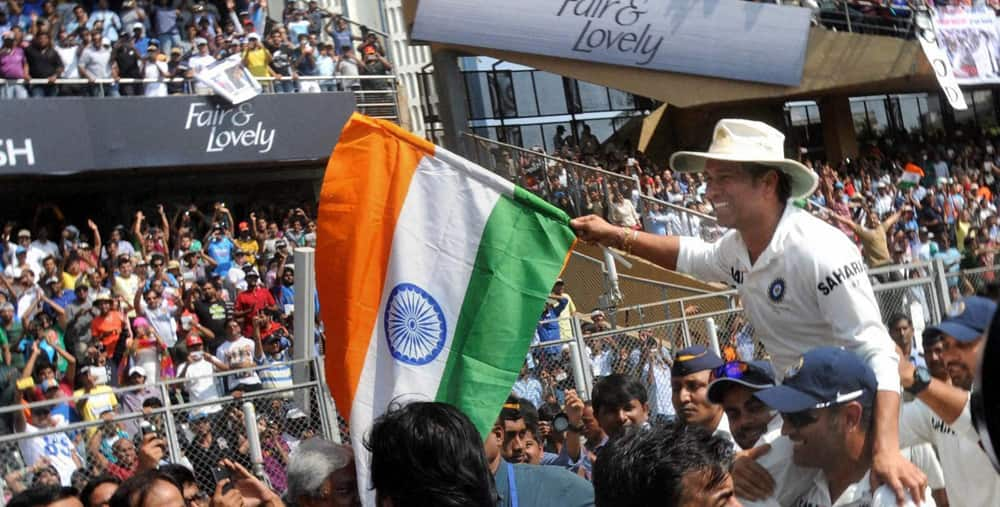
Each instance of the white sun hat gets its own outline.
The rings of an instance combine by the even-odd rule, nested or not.
[[[711,145],[707,152],[680,151],[673,154],[670,159],[670,166],[672,170],[680,172],[703,172],[706,160],[751,162],[774,167],[788,175],[791,181],[791,198],[796,199],[810,196],[817,186],[818,180],[817,174],[797,161],[785,158],[784,153],[784,135],[776,129],[762,122],[739,119],[722,119],[716,124]]]

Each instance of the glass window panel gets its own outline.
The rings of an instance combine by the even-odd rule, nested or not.
[[[618,110],[632,110],[636,109],[634,96],[630,93],[615,89],[609,89],[611,104],[611,109]]]
[[[602,143],[608,139],[614,132],[611,120],[609,119],[596,119],[592,120],[588,120],[582,123],[590,126],[591,132]],[[582,126],[581,131],[582,133]]]
[[[806,107],[809,119],[809,123],[816,125],[821,124],[821,120],[820,111],[817,105],[810,105]]]
[[[562,114],[568,113],[562,77],[551,73],[540,71],[534,71],[534,77],[539,106],[541,115]]]
[[[494,115],[497,117],[502,117],[506,118],[515,117],[517,113],[514,101],[514,91],[511,79],[510,72],[501,71],[496,73],[490,73],[489,77],[493,86],[492,91],[494,95],[493,101],[494,105]]]
[[[522,147],[543,146],[543,138],[542,127],[539,125],[529,125],[525,126],[521,126],[520,130]]]
[[[970,107],[963,111],[957,110],[953,110],[953,113],[955,121],[958,126],[965,126],[974,124],[975,117],[974,104],[971,93],[966,91],[964,94],[966,102]]]
[[[914,134],[922,132],[921,117],[917,99],[913,97],[904,97],[898,99],[900,116],[902,123],[902,128],[907,132]]]
[[[465,74],[468,96],[470,104],[470,118],[475,119],[492,118],[493,108],[491,102],[491,92],[486,74],[483,72],[469,72]]]
[[[973,92],[973,99],[975,103],[975,112],[980,127],[987,128],[997,126],[996,112],[993,99],[992,90],[978,90]]]
[[[513,72],[512,75],[514,92],[516,100],[517,116],[538,116],[538,109],[532,81],[531,72]]]
[[[788,107],[789,120],[792,126],[803,126],[808,124],[807,109],[803,106]]]
[[[878,136],[885,132],[889,127],[888,111],[886,109],[886,104],[884,100],[867,100],[866,105],[868,116],[869,125],[873,135]]]
[[[943,121],[941,111],[940,99],[938,94],[934,93],[921,98],[918,101],[920,105],[922,119],[927,133],[933,133],[943,129]]]
[[[544,143],[532,144],[526,144],[525,147],[543,146],[546,152],[551,153],[555,151],[555,139],[557,127],[561,125],[565,131],[561,134],[564,139],[570,136],[570,125],[567,123],[554,123],[542,125],[542,134]],[[568,142],[572,142],[571,138]]]
[[[850,100],[850,106],[856,134],[861,137],[869,135],[868,122],[863,101]]]
[[[586,112],[591,111],[606,111],[610,109],[610,105],[607,92],[607,88],[602,86],[580,81],[576,81],[579,89],[582,111]]]

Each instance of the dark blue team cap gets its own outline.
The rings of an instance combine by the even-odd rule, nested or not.
[[[998,305],[990,299],[979,296],[971,296],[955,302],[950,308],[946,317],[941,323],[928,329],[939,331],[944,334],[951,336],[960,342],[968,343],[976,340],[988,330],[994,314]]]
[[[816,408],[824,408],[856,400],[866,407],[872,407],[877,391],[877,381],[873,370],[854,353],[841,348],[831,347],[819,347],[806,352],[794,367],[788,370],[781,385],[756,392],[754,396],[767,405],[781,413],[794,413]]]
[[[712,370],[724,364],[723,360],[716,354],[712,351],[701,345],[696,345],[679,350],[676,354],[671,371],[671,376],[684,376],[706,370]]]

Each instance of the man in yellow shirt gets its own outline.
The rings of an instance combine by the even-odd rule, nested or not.
[[[273,73],[270,69],[271,59],[271,54],[260,42],[258,34],[251,32],[247,37],[247,46],[242,55],[243,64],[255,78],[263,78],[272,77]]]
[[[78,377],[78,384],[83,387],[74,391],[74,398],[88,394],[88,398],[77,401],[77,411],[85,422],[98,421],[104,413],[109,413],[113,414],[119,403],[113,391],[108,385],[97,385],[97,377],[92,369],[101,367],[97,366],[89,366],[82,369]],[[87,430],[88,438],[96,431],[98,427],[94,426]]]
[[[241,250],[246,253],[251,262],[256,265],[259,259],[258,256],[260,250],[260,246],[252,232],[249,223],[244,221],[238,224],[238,235],[234,242],[237,246],[237,250]]]

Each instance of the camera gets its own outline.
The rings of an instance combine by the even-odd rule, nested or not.
[[[554,431],[561,433],[566,431],[570,426],[568,417],[565,413],[561,412],[553,418],[551,425]]]

